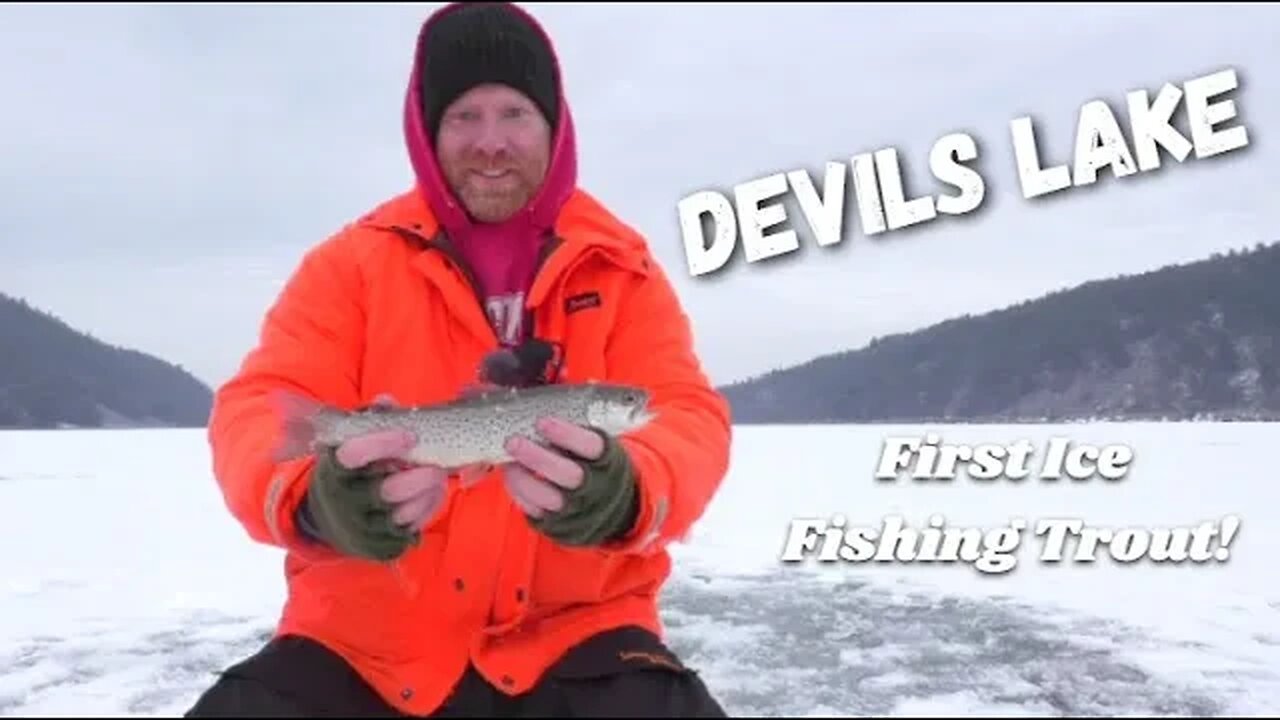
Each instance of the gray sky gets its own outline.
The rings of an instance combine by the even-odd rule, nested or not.
[[[647,235],[683,294],[708,370],[721,383],[968,312],[980,312],[1089,280],[1208,256],[1218,250],[1280,240],[1280,154],[1267,131],[1280,126],[1280,8],[1274,6],[1190,6],[1047,5],[1004,8],[965,6],[566,6],[531,5],[559,42],[580,135],[582,183]],[[417,24],[435,5],[107,6],[0,6],[0,159],[0,290],[21,296],[107,341],[141,349],[180,363],[211,384],[226,380],[254,339],[262,313],[304,249],[412,181],[400,134],[402,96]],[[951,132],[969,132],[978,143],[987,197],[974,213],[867,239],[852,210],[839,247],[817,249],[800,216],[792,217],[804,247],[795,256],[747,265],[738,250],[726,271],[693,279],[685,266],[675,204],[696,189],[720,190],[776,172],[809,169],[890,146],[898,149],[909,196],[954,192],[929,176],[931,143]],[[1071,162],[1077,112],[1087,100],[1106,99],[1127,133],[1126,92],[1183,82],[1226,67],[1237,68],[1242,87],[1231,94],[1251,146],[1224,156],[1178,163],[1162,153],[1161,169],[1060,193],[1029,202],[1018,191],[1009,122],[1025,114],[1035,118],[1044,165]],[[1174,125],[1188,129],[1180,103]]]

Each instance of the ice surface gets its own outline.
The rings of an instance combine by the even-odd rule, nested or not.
[[[684,545],[674,548],[678,568],[664,600],[670,642],[696,667],[732,714],[820,716],[889,715],[1271,714],[1280,711],[1280,575],[1274,571],[1280,533],[1269,521],[1280,499],[1271,452],[1278,436],[1275,424],[1103,424],[1052,426],[839,426],[737,429],[732,471],[712,508]],[[254,650],[270,630],[283,595],[279,552],[250,543],[226,511],[212,481],[204,435],[197,431],[0,433],[0,539],[7,555],[0,583],[0,715],[179,715],[222,666]],[[787,565],[778,561],[789,523],[794,517],[828,517],[836,512],[852,525],[877,525],[883,516],[901,512],[916,527],[937,512],[951,525],[1000,526],[1014,518],[1077,517],[1102,526],[1192,525],[1233,513],[1243,520],[1228,563],[1158,565],[1148,562],[1043,565],[1036,560],[1040,540],[1027,531],[1013,572],[985,576],[968,563],[846,563]],[[977,482],[962,477],[948,483],[884,482],[873,479],[884,437],[936,431],[948,442],[1013,442],[1026,437],[1039,448],[1054,434],[1082,442],[1129,444],[1137,455],[1130,476],[1116,483]]]

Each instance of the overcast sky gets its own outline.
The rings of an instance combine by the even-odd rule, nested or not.
[[[1003,8],[964,6],[594,6],[531,6],[559,42],[580,135],[582,184],[646,234],[683,294],[707,368],[720,383],[969,312],[980,312],[1085,281],[1205,257],[1218,250],[1280,240],[1280,152],[1269,131],[1280,126],[1280,7],[1048,5]],[[304,250],[412,181],[400,131],[402,97],[417,24],[435,5],[31,6],[0,6],[0,291],[24,297],[100,338],[160,355],[215,385],[229,376],[253,341],[263,312]],[[794,257],[747,265],[739,249],[727,270],[703,279],[689,276],[675,208],[682,196],[796,169],[820,171],[825,163],[888,147],[898,148],[909,196],[954,192],[928,174],[931,143],[951,132],[969,132],[978,142],[987,199],[970,217],[943,217],[923,227],[866,238],[852,211],[839,247],[817,249],[801,218],[792,221],[804,246]],[[1033,202],[1019,195],[1009,122],[1026,114],[1036,119],[1043,165],[1070,162],[1078,110],[1087,100],[1107,99],[1126,129],[1125,93],[1142,87],[1152,92],[1230,66],[1239,72],[1242,88],[1231,93],[1251,146],[1219,157],[1177,163],[1163,153],[1160,170],[1067,191]],[[1187,130],[1182,103],[1175,124]]]

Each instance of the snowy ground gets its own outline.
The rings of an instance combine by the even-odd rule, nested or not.
[[[1280,574],[1274,571],[1280,534],[1269,522],[1280,496],[1269,451],[1278,437],[1275,424],[1119,425],[1054,426],[739,428],[731,475],[712,509],[677,555],[678,569],[665,605],[671,643],[701,672],[731,713],[758,715],[963,715],[1268,714],[1280,711]],[[0,582],[0,715],[171,715],[181,713],[220,667],[254,650],[269,630],[281,598],[279,555],[249,543],[225,513],[210,477],[200,432],[120,432],[0,433],[0,542],[8,555]],[[1137,455],[1130,475],[1117,483],[976,482],[962,476],[951,483],[879,482],[872,478],[885,436],[936,430],[949,442],[1012,442],[1026,437],[1040,449],[1053,434],[1084,442],[1129,444]],[[844,515],[849,525],[873,525],[897,512],[917,527],[937,512],[954,524],[993,528],[1023,517],[1029,524],[1011,572],[986,576],[968,563],[844,563],[785,565],[778,560],[792,518]],[[1193,525],[1231,513],[1242,519],[1227,562],[1164,564],[1111,562],[1041,564],[1034,525],[1044,517],[1078,517],[1098,527]]]

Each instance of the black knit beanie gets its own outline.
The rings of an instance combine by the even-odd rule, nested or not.
[[[542,112],[553,129],[558,121],[558,78],[552,50],[543,40],[539,32],[513,9],[501,3],[468,3],[436,21],[424,39],[423,70],[420,77],[423,114],[430,136],[435,136],[441,116],[448,105],[473,87],[485,83],[505,84],[527,95]]]

